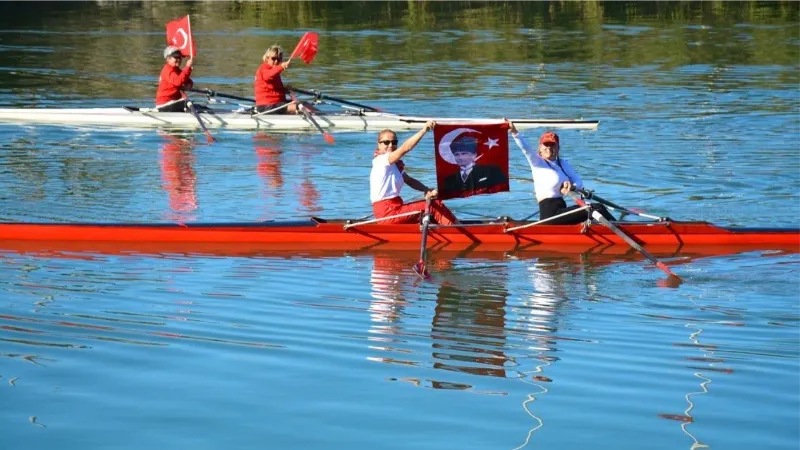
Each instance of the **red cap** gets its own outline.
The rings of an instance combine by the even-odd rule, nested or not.
[[[546,132],[541,135],[539,143],[542,144],[554,143],[560,145],[559,140],[559,138],[557,134],[553,132]]]

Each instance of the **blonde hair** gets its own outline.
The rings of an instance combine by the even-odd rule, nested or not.
[[[381,136],[385,134],[389,133],[393,134],[397,139],[397,133],[390,129],[385,129],[381,131],[380,131],[378,135],[377,140],[380,141]]]
[[[267,49],[265,53],[262,57],[262,62],[266,62],[268,58],[274,55],[278,55],[282,56],[283,54],[282,48],[278,45],[274,44]]]

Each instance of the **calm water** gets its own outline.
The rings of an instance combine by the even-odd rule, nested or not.
[[[797,448],[800,441],[800,253],[757,251],[716,256],[663,255],[686,283],[665,289],[661,273],[624,252],[588,254],[463,252],[433,254],[434,281],[421,284],[412,273],[416,251],[280,252],[241,248],[216,253],[190,247],[153,252],[97,246],[50,249],[0,245],[0,448],[351,448]],[[311,66],[294,65],[285,81],[400,113],[476,117],[590,118],[602,121],[596,132],[561,132],[565,155],[599,194],[616,202],[670,217],[744,226],[799,226],[800,206],[800,20],[796,3],[612,4],[465,4],[231,3],[86,3],[51,5],[0,4],[0,107],[150,105],[159,68],[165,21],[190,11],[199,49],[195,85],[246,95],[264,47],[277,41],[290,49],[306,29],[320,32],[320,53]],[[208,146],[200,133],[0,125],[0,221],[248,221],[308,217],[358,217],[370,214],[367,176],[375,135],[362,133],[337,134],[334,147],[315,135],[214,132],[219,141]],[[535,211],[529,170],[520,152],[511,148],[511,192],[450,202],[458,216],[525,216]],[[413,175],[433,181],[431,137],[405,159]]]

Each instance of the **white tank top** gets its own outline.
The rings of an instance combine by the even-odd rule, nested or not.
[[[400,196],[400,191],[404,183],[402,173],[398,168],[396,164],[389,164],[389,153],[384,153],[374,158],[372,162],[372,168],[370,174],[370,199],[372,203]]]

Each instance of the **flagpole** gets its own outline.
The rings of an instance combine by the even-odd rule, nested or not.
[[[190,45],[190,54],[189,56],[193,58],[193,36],[191,30],[190,16],[187,13],[187,22],[188,30]]]

